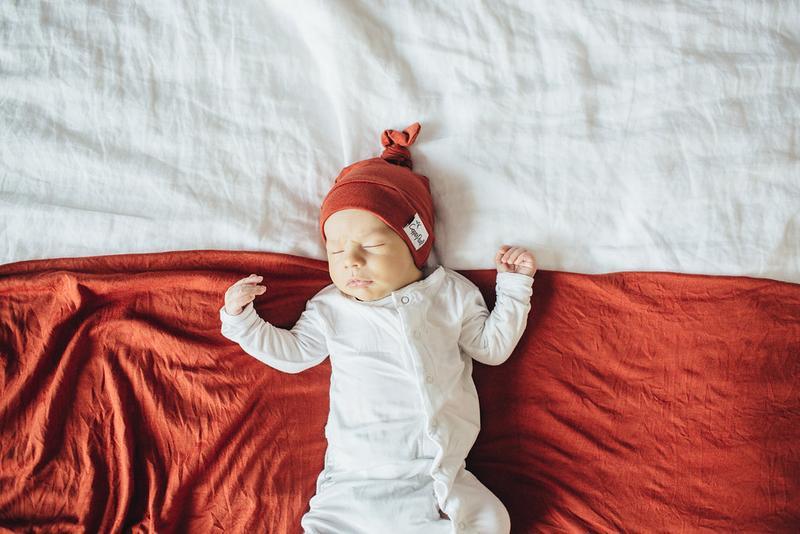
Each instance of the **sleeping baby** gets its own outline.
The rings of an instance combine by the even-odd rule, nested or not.
[[[325,430],[328,446],[316,490],[300,523],[305,533],[509,533],[510,517],[502,502],[465,467],[465,460],[480,430],[478,395],[472,378],[472,359],[488,365],[500,365],[510,356],[526,326],[536,265],[533,255],[522,247],[501,246],[496,255],[496,305],[490,314],[479,289],[460,273],[428,261],[434,241],[434,213],[428,178],[413,172],[409,148],[421,129],[417,122],[403,131],[388,130],[382,133],[383,155],[345,166],[322,203],[319,225],[327,251],[331,283],[313,296],[291,330],[277,328],[256,315],[252,300],[266,291],[262,277],[254,274],[228,287],[220,314],[223,335],[239,344],[244,351],[277,370],[295,374],[331,358],[330,411]]]

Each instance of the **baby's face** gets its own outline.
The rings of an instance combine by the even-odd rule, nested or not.
[[[368,211],[356,209],[348,209],[335,212],[324,223],[329,270],[332,281],[340,291],[363,301],[377,300],[390,294],[394,291],[422,278],[422,272],[415,265],[410,251],[403,239],[381,220]],[[353,279],[367,281],[364,283],[354,283]]]

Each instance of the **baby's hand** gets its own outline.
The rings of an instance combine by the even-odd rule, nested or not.
[[[524,274],[533,277],[537,269],[536,261],[532,253],[521,247],[511,247],[507,245],[502,245],[495,256],[495,261],[498,272],[510,272]]]
[[[230,315],[238,315],[242,312],[243,308],[253,301],[256,295],[263,294],[266,290],[266,286],[257,285],[264,277],[253,274],[236,282],[228,288],[225,294],[225,311]]]

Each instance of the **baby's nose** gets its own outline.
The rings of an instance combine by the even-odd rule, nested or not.
[[[345,268],[349,269],[356,266],[363,266],[363,257],[357,254],[351,252],[347,252],[344,259]]]

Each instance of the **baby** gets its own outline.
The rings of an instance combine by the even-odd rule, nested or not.
[[[427,177],[414,173],[408,147],[414,143],[420,128],[417,122],[403,131],[386,130],[382,136],[383,156],[354,163],[341,171],[321,207],[320,229],[327,251],[331,283],[312,297],[292,330],[280,329],[258,317],[251,302],[266,291],[262,277],[254,274],[235,283],[227,290],[220,314],[223,334],[264,363],[284,372],[297,373],[331,358],[330,411],[325,430],[328,446],[316,490],[300,523],[305,533],[509,533],[509,514],[498,498],[465,468],[465,459],[480,429],[478,396],[472,377],[472,359],[494,366],[507,360],[526,327],[536,263],[532,254],[523,248],[503,246],[496,252],[496,305],[490,314],[478,288],[459,272],[427,262],[434,242],[434,211]]]

